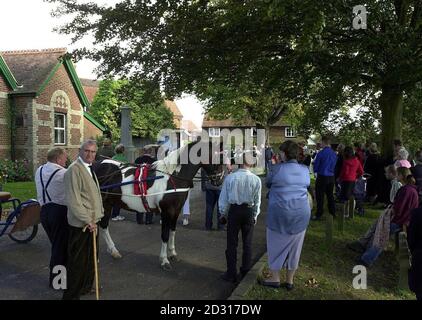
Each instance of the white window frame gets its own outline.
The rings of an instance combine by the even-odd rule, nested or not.
[[[66,145],[67,136],[66,132],[67,128],[67,119],[66,114],[62,113],[54,113],[54,145]],[[63,131],[64,133],[64,141],[63,143],[59,142],[56,142],[56,131]],[[64,127],[56,127],[56,120],[55,122],[56,116],[62,116],[63,118]]]
[[[208,131],[209,137],[219,137],[221,136],[221,132],[220,128],[208,128]]]
[[[297,136],[297,134],[295,128],[290,126],[291,127],[285,127],[285,137],[288,138],[293,138]]]
[[[251,137],[256,137],[257,135],[257,128],[255,127],[251,127],[250,129],[251,131],[251,135],[250,133]]]

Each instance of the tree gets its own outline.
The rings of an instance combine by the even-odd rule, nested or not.
[[[353,30],[351,22],[351,11],[354,1],[319,1],[320,9],[313,12],[322,18],[321,28],[308,33],[306,48],[312,48],[312,57],[315,74],[331,82],[336,81],[341,84],[342,88],[338,93],[344,96],[345,88],[351,89],[356,103],[356,97],[370,93],[377,97],[378,101],[377,108],[381,111],[382,149],[387,156],[392,154],[392,139],[402,137],[403,94],[411,94],[416,84],[422,82],[422,2],[418,0],[414,1],[403,0],[379,1],[374,0],[365,2],[368,13],[368,29]]]
[[[77,14],[73,20],[60,28],[61,32],[74,35],[75,41],[90,33],[95,37],[96,47],[92,49],[81,48],[74,54],[101,61],[100,73],[105,74],[128,74],[157,81],[171,97],[186,91],[200,95],[207,92],[209,85],[226,86],[235,88],[246,81],[258,87],[264,81],[267,96],[287,83],[292,84],[299,96],[303,97],[302,105],[305,110],[317,109],[320,118],[341,107],[362,104],[360,98],[371,95],[377,98],[376,108],[381,112],[382,148],[386,156],[392,153],[391,140],[401,137],[403,106],[403,95],[411,95],[416,84],[422,82],[422,2],[418,0],[366,0],[365,4],[368,15],[368,29],[355,30],[352,25],[353,15],[352,9],[356,2],[352,0],[272,0],[262,1],[254,0],[232,1],[224,0],[204,1],[122,1],[114,7],[104,7],[93,4],[77,4],[76,0],[46,0],[59,3],[58,15]]]
[[[127,105],[131,107],[132,111],[132,135],[140,137],[147,137],[154,140],[161,129],[170,128],[174,128],[173,119],[173,113],[164,105],[164,101],[158,88],[147,82],[142,83],[128,80],[117,80],[108,79],[101,81],[99,90],[93,101],[90,111],[93,115],[109,128],[114,138],[120,138],[121,115],[120,111],[121,105]]]
[[[264,128],[266,131],[266,140],[269,144],[269,137],[270,127],[280,120],[282,116],[287,117],[295,109],[294,100],[288,98],[286,87],[276,90],[264,89],[262,85],[258,87],[253,84],[249,84],[245,82],[235,88],[221,85],[210,85],[206,91],[200,95],[206,102],[206,110],[212,118],[219,120],[230,118],[236,123],[245,125],[245,121],[251,120],[256,123],[257,128]]]
[[[404,108],[403,119],[403,140],[405,147],[414,152],[422,148],[422,136],[420,133],[420,128],[422,128],[422,114],[420,111],[422,104],[422,85],[415,88],[415,92],[413,94],[404,96],[403,104]]]

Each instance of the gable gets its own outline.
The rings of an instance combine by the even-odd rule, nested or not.
[[[57,108],[71,110],[82,111],[81,105],[83,108],[82,102],[77,93],[76,89],[73,84],[71,78],[64,65],[61,63],[54,69],[54,73],[49,76],[38,92],[37,103],[44,105],[50,105]],[[64,101],[55,103],[54,98],[58,92],[63,92],[65,93],[59,96],[66,96],[69,98]]]
[[[65,85],[66,89],[65,91],[68,93],[72,92],[72,96],[76,96],[80,104],[84,108],[88,108],[90,104],[88,98],[87,98],[79,78],[73,65],[71,61],[68,57],[63,57],[50,72],[48,76],[44,81],[40,87],[37,92],[37,96],[41,96],[45,90],[49,89],[48,95],[51,95],[51,91],[54,86],[59,88],[61,85]],[[71,106],[78,105],[74,98]]]

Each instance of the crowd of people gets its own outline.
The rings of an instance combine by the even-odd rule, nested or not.
[[[416,295],[418,299],[422,299],[422,237],[421,231],[422,167],[422,149],[417,151],[413,160],[400,140],[394,140],[394,155],[386,158],[381,156],[376,143],[356,144],[348,146],[343,144],[333,145],[328,137],[322,137],[321,141],[312,157],[312,161],[308,161],[303,152],[303,145],[299,144],[295,145],[288,141],[280,146],[281,153],[277,155],[269,146],[266,150],[267,186],[270,190],[269,195],[267,222],[267,246],[270,274],[269,278],[261,282],[264,286],[280,287],[279,271],[284,266],[287,270],[287,279],[285,286],[289,289],[293,288],[293,277],[298,264],[304,237],[309,220],[318,221],[323,219],[325,197],[327,200],[328,213],[337,219],[336,202],[343,203],[342,214],[346,219],[354,215],[355,209],[358,214],[364,215],[364,201],[373,205],[380,205],[384,210],[380,216],[360,239],[346,245],[350,249],[360,254],[356,262],[370,268],[388,244],[390,237],[406,230],[412,259],[411,268],[409,272],[409,287]],[[309,208],[305,204],[306,189],[316,198],[316,214],[311,217]],[[309,187],[309,179],[312,172],[316,179],[314,192]]]
[[[364,184],[362,201],[385,205],[385,210],[362,238],[348,245],[350,249],[360,253],[359,263],[370,267],[385,248],[390,235],[403,230],[407,230],[412,259],[410,286],[420,300],[422,291],[421,258],[422,243],[421,236],[422,211],[419,207],[422,190],[422,150],[415,153],[415,160],[409,159],[409,153],[399,140],[394,141],[394,156],[388,159],[382,158],[375,143],[367,144],[365,148],[359,144],[352,146],[338,145],[334,147],[328,137],[322,137],[321,143],[314,154],[304,151],[305,145],[289,140],[284,142],[276,153],[269,145],[265,149],[266,185],[268,189],[268,208],[266,222],[266,236],[268,257],[269,277],[260,281],[262,285],[290,290],[294,289],[294,275],[298,268],[306,231],[311,220],[318,221],[323,219],[325,197],[329,214],[337,218],[335,201],[343,203],[342,213],[346,219],[364,207],[356,202],[360,193],[360,184]],[[42,224],[52,244],[50,266],[50,287],[54,278],[53,269],[55,265],[63,265],[67,267],[68,287],[64,292],[63,299],[78,299],[81,295],[91,292],[94,277],[93,262],[92,237],[96,236],[97,223],[103,216],[103,209],[98,181],[91,167],[95,160],[110,159],[126,163],[124,146],[119,144],[114,149],[107,138],[97,153],[96,141],[88,140],[81,145],[77,159],[66,169],[67,152],[59,147],[51,149],[47,155],[47,162],[38,169],[35,176],[38,199],[42,206],[41,215]],[[226,262],[228,267],[221,279],[237,283],[251,268],[253,230],[260,214],[261,196],[261,179],[249,170],[257,163],[250,163],[246,154],[254,150],[239,152],[235,158],[239,165],[227,162],[223,185],[217,186],[210,183],[203,171],[201,187],[205,194],[205,230],[213,230],[214,211],[217,212],[217,230],[227,230]],[[152,149],[147,146],[140,157],[135,160],[136,164],[151,163],[157,160]],[[242,236],[242,259],[239,273],[237,269],[237,253],[239,232]],[[183,225],[189,225],[189,193],[182,213]],[[120,209],[117,205],[113,210],[112,220],[120,222]],[[153,223],[153,213],[146,213],[145,224]],[[280,280],[280,271],[283,267],[287,270],[285,282]],[[144,223],[143,213],[137,213],[137,223]],[[316,176],[315,191],[311,187],[311,174]],[[316,202],[315,215],[311,215],[314,198]]]
[[[344,217],[348,218],[357,208],[357,199],[361,200],[359,213],[363,213],[363,201],[376,205],[380,203],[384,210],[365,234],[358,240],[348,244],[347,247],[360,254],[356,262],[370,268],[388,244],[390,237],[402,231],[412,230],[408,235],[409,246],[412,258],[411,268],[409,272],[409,287],[415,292],[418,299],[422,298],[421,234],[417,235],[414,231],[420,229],[419,213],[422,197],[422,150],[418,150],[415,154],[415,158],[411,159],[408,152],[400,140],[393,140],[394,153],[391,157],[382,157],[375,142],[364,145],[356,142],[353,147],[339,144],[336,149],[332,148],[328,137],[323,137],[321,147],[313,162],[313,170],[316,176],[315,190],[317,205],[316,215],[311,218],[315,220],[320,220],[323,212],[324,192],[327,198],[329,213],[335,218],[336,214],[333,188],[336,188],[337,200],[344,203],[343,212]]]

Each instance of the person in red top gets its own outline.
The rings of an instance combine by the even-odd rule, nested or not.
[[[364,150],[363,150],[358,142],[356,142],[355,144],[354,142],[355,151],[355,155],[360,162],[363,168],[364,165],[365,159],[365,154]]]
[[[343,155],[344,157],[340,173],[339,178],[341,185],[340,199],[344,202],[344,206],[343,210],[344,214],[344,217],[348,217],[353,211],[355,206],[355,202],[353,198],[353,192],[356,180],[363,175],[363,168],[361,163],[355,155],[352,147],[348,146],[344,149]]]

